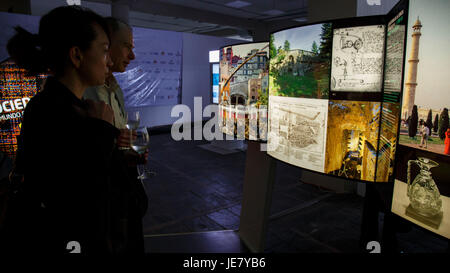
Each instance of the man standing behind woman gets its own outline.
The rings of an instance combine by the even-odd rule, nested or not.
[[[115,242],[116,216],[111,208],[117,201],[112,198],[115,189],[113,181],[115,166],[120,164],[122,155],[117,152],[116,145],[120,130],[113,126],[114,115],[110,106],[102,102],[84,101],[82,97],[87,87],[102,85],[107,77],[111,63],[109,52],[110,41],[108,28],[104,19],[90,10],[75,6],[67,6],[54,9],[40,19],[39,34],[32,34],[21,28],[17,28],[17,33],[8,43],[8,52],[15,62],[32,73],[51,72],[43,90],[30,100],[25,110],[18,145],[16,168],[23,176],[23,180],[18,187],[12,202],[0,247],[7,253],[67,253],[72,244],[84,254],[105,253],[116,253],[118,248]]]
[[[115,72],[125,72],[127,65],[136,58],[133,51],[134,45],[131,26],[116,18],[108,17],[105,19],[111,36],[110,55],[113,63],[106,79],[105,84],[87,88],[83,97],[95,101],[100,101],[110,105],[114,113],[114,120],[113,125],[121,131],[116,144],[117,152],[122,154],[124,160],[117,165],[113,171],[119,170],[119,173],[113,177],[120,179],[113,179],[114,185],[113,192],[116,202],[113,208],[118,221],[114,226],[119,228],[116,233],[120,249],[128,253],[144,252],[143,234],[142,225],[142,218],[145,214],[148,202],[145,190],[142,184],[137,178],[137,174],[136,164],[147,164],[148,151],[141,155],[130,149],[118,149],[124,147],[130,147],[132,138],[131,133],[126,127],[127,120],[127,116],[124,104],[124,97],[123,92],[112,73]],[[123,171],[123,166],[127,166],[126,170],[128,177],[124,179],[120,175]]]

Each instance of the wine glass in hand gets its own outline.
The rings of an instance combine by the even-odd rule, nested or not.
[[[140,127],[136,129],[136,138],[132,143],[132,148],[140,155],[146,154],[145,153],[149,146],[149,134],[146,127]],[[146,168],[145,164],[141,164],[137,165],[138,174],[137,178],[142,180],[154,175],[155,173],[150,171]]]
[[[131,111],[127,113],[127,121],[126,125],[127,129],[131,130],[135,130],[139,127],[140,121],[140,115],[139,111]]]
[[[119,137],[119,149],[122,150],[126,150],[130,149],[129,144],[127,144],[127,142],[132,143],[133,141],[133,130],[135,130],[139,127],[140,119],[140,115],[139,111],[130,111],[129,113],[125,113],[126,123],[126,128],[129,130],[123,129],[121,129],[121,134]],[[124,137],[128,137],[130,139],[127,141],[125,141]]]

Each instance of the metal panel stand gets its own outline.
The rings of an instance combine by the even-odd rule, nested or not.
[[[272,195],[275,178],[276,160],[269,156],[265,151],[261,151],[259,142],[252,141],[248,141],[245,172],[244,179],[242,205],[240,219],[239,235],[241,239],[252,252],[264,252],[267,231],[267,227],[270,214]]]

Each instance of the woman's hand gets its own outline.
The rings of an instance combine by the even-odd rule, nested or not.
[[[136,139],[137,135],[136,131],[131,131],[127,129],[120,129],[120,134],[117,140],[117,143],[118,147],[130,147],[133,141]]]

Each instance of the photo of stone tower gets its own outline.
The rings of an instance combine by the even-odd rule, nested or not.
[[[406,79],[404,92],[405,92],[404,98],[405,100],[403,104],[402,111],[405,119],[411,115],[412,111],[415,101],[415,94],[417,83],[416,81],[417,77],[417,69],[419,61],[418,55],[419,53],[419,46],[422,24],[418,17],[413,26],[413,30],[411,44],[411,53],[408,62],[409,67],[408,72]]]

